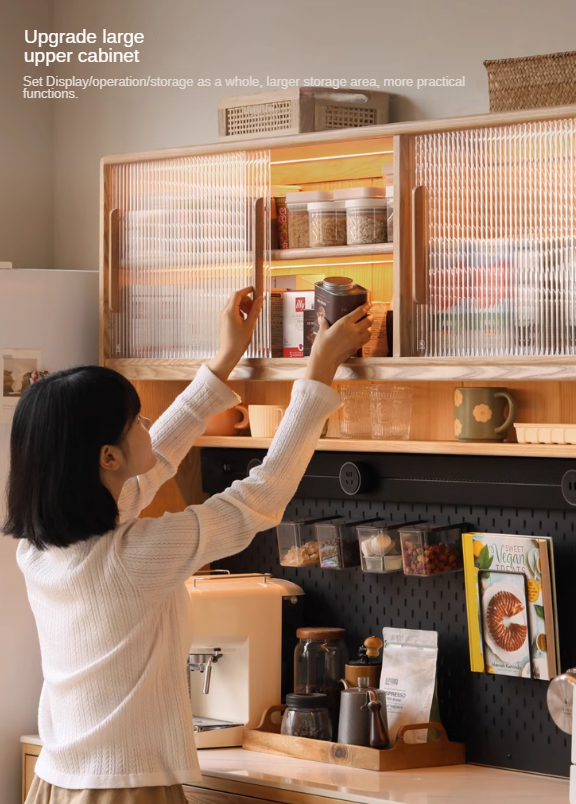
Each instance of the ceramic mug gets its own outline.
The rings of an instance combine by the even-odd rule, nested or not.
[[[271,405],[249,405],[249,413],[251,432],[252,437],[274,437],[286,410],[285,406]]]
[[[512,425],[517,413],[516,401],[512,393],[505,388],[475,387],[456,388],[454,397],[455,409],[454,431],[457,439],[461,441],[504,441],[508,428]],[[506,405],[508,409],[508,415],[504,416]]]
[[[214,417],[210,420],[204,433],[207,436],[226,436],[239,435],[239,431],[247,429],[250,423],[248,409],[242,405],[237,405]],[[240,419],[237,415],[240,414]]]

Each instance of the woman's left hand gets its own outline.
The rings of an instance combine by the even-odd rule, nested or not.
[[[220,333],[220,346],[217,355],[207,362],[207,367],[220,379],[224,382],[243,355],[250,344],[257,320],[263,305],[263,296],[253,300],[250,294],[254,294],[254,290],[251,286],[242,289],[233,294],[219,315]]]

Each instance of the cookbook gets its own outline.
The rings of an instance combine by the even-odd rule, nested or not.
[[[549,680],[557,674],[559,666],[559,651],[554,573],[553,546],[551,538],[504,534],[468,533],[463,535],[463,553],[471,671]]]

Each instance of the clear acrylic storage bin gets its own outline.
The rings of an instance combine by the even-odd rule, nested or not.
[[[336,569],[346,569],[360,566],[360,553],[356,527],[375,520],[361,520],[349,521],[336,519],[329,522],[320,522],[315,526],[319,548],[320,564],[323,568]]]
[[[319,521],[323,521],[316,518],[290,520],[281,522],[276,528],[277,534],[280,565],[290,567],[308,566],[319,563],[319,552],[315,524]]]
[[[356,527],[362,570],[363,572],[384,574],[402,571],[402,560],[399,529],[402,523],[392,523],[384,521],[376,521],[369,524],[364,523]]]
[[[401,543],[403,571],[406,575],[427,576],[463,570],[462,544],[462,533],[469,528],[464,524],[452,525],[448,524],[440,525],[435,525],[431,523],[422,523],[399,527]]]

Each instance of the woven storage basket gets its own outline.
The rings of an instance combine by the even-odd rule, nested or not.
[[[219,101],[219,141],[245,140],[260,137],[281,136],[334,129],[388,124],[389,94],[383,92],[348,89],[343,90],[324,88],[300,88],[299,87],[224,98]]]
[[[488,74],[490,102],[490,112],[496,112],[576,104],[576,51],[545,55],[497,60],[487,60],[483,62]]]

